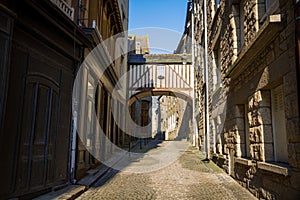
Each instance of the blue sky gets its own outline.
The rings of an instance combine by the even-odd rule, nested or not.
[[[184,27],[186,16],[186,9],[188,0],[129,0],[129,32],[138,35],[143,35],[148,34],[149,36],[150,47],[153,48],[150,53],[157,53],[155,49],[159,49],[169,51],[175,50],[182,34]],[[157,27],[160,29],[154,29],[153,27]],[[150,30],[149,27],[152,27]]]

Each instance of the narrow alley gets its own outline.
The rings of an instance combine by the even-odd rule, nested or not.
[[[199,199],[200,196],[203,199],[240,199],[256,199],[254,196],[241,186],[212,162],[205,161],[205,155],[195,148],[190,145],[179,158],[168,166],[157,171],[153,171],[148,173],[129,173],[125,171],[118,172],[118,171],[112,169],[98,181],[87,191],[77,198],[81,200],[90,199],[165,199]],[[159,151],[169,144],[178,141],[164,141],[158,149],[152,149],[146,153],[150,154],[154,151]],[[147,156],[137,162],[144,164],[147,163]],[[180,143],[185,143],[184,141],[180,141]]]
[[[0,6],[0,199],[18,200],[129,199],[198,199],[231,199],[300,200],[300,0],[151,0],[1,0]]]

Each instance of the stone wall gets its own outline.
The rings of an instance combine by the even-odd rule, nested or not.
[[[273,161],[274,159],[272,131],[271,109],[270,98],[270,91],[256,91],[253,95],[249,97],[248,107],[248,111],[247,115],[248,115],[249,130],[250,152],[250,158],[255,160],[262,161]]]
[[[220,40],[220,65],[222,85],[222,89],[216,90],[210,89],[210,147],[213,159],[242,185],[247,188],[256,196],[263,199],[294,199],[300,195],[300,132],[296,68],[294,2],[290,1],[275,1],[275,5],[280,5],[280,7],[266,12],[265,0],[246,0],[229,2],[223,0],[218,7],[214,7],[214,1],[208,1],[208,37],[209,51],[212,61],[209,66],[212,73],[214,69],[213,60],[213,52]],[[286,145],[282,146],[287,149],[288,159],[282,163],[277,161],[276,152],[276,142],[272,110],[272,94],[277,87],[282,87],[284,124],[286,132]],[[199,104],[199,111],[204,112],[203,98]],[[204,87],[198,87],[198,94],[204,95]],[[209,85],[213,85],[213,77],[210,76]],[[200,124],[204,124],[204,118],[200,118]],[[204,76],[200,74],[198,79],[202,80]],[[282,15],[274,15],[270,17],[269,14],[278,14]],[[272,17],[280,19],[274,21]]]
[[[243,30],[244,36],[244,45],[247,46],[252,40],[255,36],[257,34],[255,34],[258,30],[258,13],[256,0],[244,0],[243,6],[244,20],[244,27],[243,25],[244,32]]]

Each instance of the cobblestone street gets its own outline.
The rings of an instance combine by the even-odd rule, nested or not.
[[[92,187],[79,197],[76,199],[162,199],[219,199],[256,199],[256,198],[215,165],[212,161],[208,162],[204,161],[205,155],[192,147],[188,147],[188,148],[181,156],[181,157],[166,167],[159,169],[159,170],[146,173],[130,173],[123,171],[111,170],[105,175]],[[147,152],[157,151],[165,145],[173,141],[164,141],[159,149],[152,149]],[[138,162],[143,162],[143,159]]]

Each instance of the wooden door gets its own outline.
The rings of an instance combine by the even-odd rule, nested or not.
[[[54,151],[57,137],[58,125],[57,127],[59,108],[59,90],[58,85],[54,83],[45,76],[29,75],[26,82],[24,100],[22,123],[20,155],[20,159],[18,167],[18,190],[33,190],[41,188],[52,182],[54,178],[54,169],[55,171],[54,162],[55,156]]]
[[[14,47],[12,55],[7,102],[5,117],[3,142],[2,141],[4,152],[0,152],[4,159],[8,161],[7,167],[12,175],[7,175],[11,181],[9,195],[17,196],[30,194],[47,189],[57,185],[67,183],[69,179],[70,132],[71,112],[71,103],[73,75],[70,71],[65,70],[50,62],[45,62],[37,56],[34,56],[28,51]],[[1,180],[1,184],[6,184],[7,177]]]

